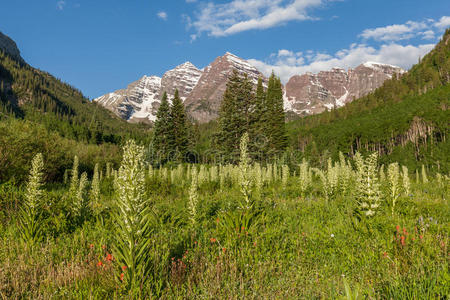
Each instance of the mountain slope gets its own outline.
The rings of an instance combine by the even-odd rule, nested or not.
[[[449,130],[450,84],[450,31],[448,29],[441,42],[427,55],[407,73],[400,78],[394,77],[386,82],[374,92],[339,109],[298,120],[288,123],[292,145],[311,156],[318,157],[327,153],[336,156],[339,151],[351,155],[358,151],[378,151],[386,162],[392,157],[401,162],[414,168],[425,162],[438,170],[449,172],[449,147],[448,134]]]
[[[30,66],[12,52],[2,48],[0,52],[0,118],[7,118],[13,116],[44,124],[48,130],[58,132],[61,136],[80,141],[95,143],[110,142],[117,143],[127,137],[134,137],[145,138],[146,134],[144,127],[129,124],[116,117],[99,105],[93,103],[83,96],[81,92],[69,85],[60,81],[51,75]]]
[[[156,114],[160,104],[160,100],[164,92],[167,92],[169,99],[173,98],[176,89],[178,89],[181,99],[184,101],[189,94],[196,85],[203,72],[190,63],[189,61],[165,73],[162,78],[155,76],[144,76],[140,79],[130,84],[127,88],[110,93],[94,99],[94,101],[111,111],[119,117],[132,123],[153,123],[156,119]]]
[[[384,81],[389,79],[396,75],[401,75],[406,72],[398,67],[379,63],[367,62],[347,71],[336,67],[329,71],[322,71],[317,74],[308,73],[291,77],[285,88],[285,97],[289,104],[290,109],[296,113],[305,115],[316,114],[335,107],[341,107],[354,100],[366,95],[382,85]]]
[[[149,123],[154,122],[162,94],[165,90],[171,98],[177,88],[191,118],[201,123],[209,122],[217,118],[219,109],[229,76],[235,70],[250,77],[255,84],[260,76],[266,86],[267,80],[261,72],[245,60],[227,52],[225,55],[218,57],[210,64],[202,70],[187,62],[165,73],[162,78],[155,76],[145,76],[130,85],[125,89],[116,91],[102,96],[94,100],[127,121]],[[335,107],[340,107],[371,92],[392,76],[404,74],[404,70],[397,67],[379,63],[368,62],[348,71],[338,68],[313,74],[296,75],[291,78],[284,88],[284,108],[291,116],[316,114]]]
[[[236,70],[242,74],[246,74],[252,81],[256,85],[259,77],[263,78],[265,86],[267,84],[267,80],[264,75],[246,61],[228,52],[225,55],[217,58],[209,65],[205,69],[197,84],[185,102],[187,112],[195,119],[202,123],[208,122],[217,118],[223,94],[224,94],[228,80],[234,70]]]

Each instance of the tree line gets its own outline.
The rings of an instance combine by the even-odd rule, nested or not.
[[[258,79],[256,86],[246,74],[239,74],[235,69],[228,80],[219,111],[218,127],[213,137],[213,149],[223,162],[236,162],[239,157],[239,142],[244,133],[248,133],[250,141],[248,146],[253,159],[270,159],[283,153],[288,143],[285,125],[285,115],[283,107],[283,93],[280,79],[272,73],[265,88],[263,78]],[[164,93],[158,110],[153,132],[153,147],[158,161],[162,163],[173,160],[180,161],[191,161],[190,155],[194,144],[191,142],[195,140],[193,127],[186,114],[184,106],[179,96],[177,89],[170,106],[167,93]]]

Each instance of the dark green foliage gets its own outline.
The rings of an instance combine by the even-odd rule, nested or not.
[[[250,153],[254,154],[255,158],[259,159],[265,157],[266,152],[266,142],[267,142],[265,133],[264,128],[266,113],[266,95],[264,90],[262,78],[259,78],[257,85],[256,92],[253,103],[252,103],[249,128],[249,135],[252,139],[249,144]]]
[[[251,94],[251,87],[248,82],[248,78],[241,77],[237,71],[234,71],[227,83],[227,87],[224,93],[219,114],[219,130],[216,137],[217,146],[221,153],[227,156],[226,160],[234,161],[238,157],[239,149],[239,141],[242,134],[248,130],[247,121],[248,111],[245,109],[248,107],[248,103],[244,105],[243,104]]]
[[[176,90],[172,104],[170,111],[169,123],[170,129],[169,133],[170,149],[175,155],[174,159],[178,161],[184,161],[187,153],[189,144],[188,137],[188,122],[185,111],[184,105],[180,99],[178,90]]]
[[[245,132],[249,133],[250,140],[249,145],[250,153],[253,158],[262,159],[272,158],[281,154],[285,149],[287,145],[287,138],[285,128],[285,116],[283,106],[282,86],[280,79],[273,74],[270,78],[268,87],[265,93],[262,81],[260,78],[256,87],[256,93],[253,92],[254,88],[251,82],[246,75],[240,76],[238,72],[234,71],[227,84],[227,88],[224,94],[220,110],[218,134],[216,134],[217,146],[220,152],[226,155],[225,160],[235,162],[239,152],[239,144],[240,138]]]
[[[180,99],[178,90],[176,90],[171,106],[167,99],[167,94],[164,93],[161,104],[157,113],[157,119],[155,123],[153,135],[153,143],[155,151],[152,161],[159,163],[165,163],[169,161],[185,161],[188,157],[188,151],[193,145],[195,139],[193,130],[193,126],[188,119],[186,114],[184,105],[181,99]]]
[[[55,181],[62,182],[65,170],[71,168],[74,155],[80,156],[80,172],[87,171],[91,174],[97,161],[103,168],[107,162],[111,162],[116,165],[120,160],[120,152],[117,146],[112,144],[90,145],[84,143],[78,142],[62,137],[55,132],[50,132],[42,125],[28,121],[11,118],[7,118],[9,119],[0,121],[0,183],[12,180],[19,184],[25,181],[29,171],[31,159],[38,153],[42,153],[45,161],[45,177],[47,181],[51,182]]]
[[[163,161],[167,160],[169,151],[170,135],[170,108],[169,103],[167,99],[167,94],[168,93],[164,92],[161,102],[160,106],[157,113],[157,118],[154,125],[153,136],[153,144],[157,153],[155,154]]]
[[[266,105],[264,121],[265,130],[264,131],[267,135],[267,145],[266,147],[269,155],[280,154],[287,148],[287,138],[285,126],[285,115],[283,105],[283,93],[280,78],[276,77],[273,72],[269,80],[266,98]]]

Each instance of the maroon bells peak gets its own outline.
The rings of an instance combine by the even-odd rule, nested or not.
[[[163,92],[167,92],[169,100],[174,96],[175,88],[179,90],[181,98],[184,102],[186,109],[191,118],[201,123],[205,123],[217,118],[222,98],[229,77],[234,70],[246,75],[256,84],[260,76],[267,85],[267,78],[247,61],[227,52],[225,55],[218,57],[210,64],[201,70],[189,62],[180,65],[164,74],[162,78],[155,76],[144,76],[124,89],[109,93],[94,100],[113,112],[120,117],[131,122],[141,122],[152,123],[156,118],[156,114]],[[293,112],[299,115],[307,115],[319,113],[325,110],[343,106],[347,103],[366,95],[382,85],[384,81],[395,75],[402,75],[405,71],[398,67],[380,63],[368,62],[347,71],[339,68],[334,68],[328,71],[322,71],[316,74],[309,73],[292,76],[284,87],[284,100],[285,110]]]

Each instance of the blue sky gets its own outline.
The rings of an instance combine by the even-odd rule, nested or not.
[[[164,72],[186,61],[190,61],[201,68],[228,51],[248,60],[266,75],[273,69],[285,82],[291,75],[310,71],[315,72],[333,67],[352,67],[369,60],[393,64],[408,68],[432,48],[446,28],[450,27],[450,3],[446,0],[225,0],[218,1],[196,0],[169,0],[165,1],[145,0],[4,0],[1,6],[0,30],[16,41],[25,60],[33,66],[49,72],[79,89],[88,97],[94,98],[111,91],[121,88],[145,74],[162,76]]]

